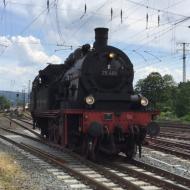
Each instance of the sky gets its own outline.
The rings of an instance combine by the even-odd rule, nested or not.
[[[140,79],[145,78],[150,72],[158,72],[162,75],[171,74],[177,83],[181,82],[183,78],[183,50],[182,43],[186,43],[186,78],[190,81],[190,58],[189,54],[190,46],[190,27],[190,8],[190,0],[128,0],[98,0],[96,1],[88,0],[3,0],[0,3],[0,90],[22,91],[23,89],[28,90],[38,71],[46,67],[48,63],[57,64],[63,64],[68,55],[77,48],[86,43],[93,44],[94,40],[94,28],[99,27],[105,27],[109,28],[109,35],[108,44],[116,47],[125,52],[133,63],[135,72],[134,85]]]

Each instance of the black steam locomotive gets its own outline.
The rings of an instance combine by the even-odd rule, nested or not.
[[[155,125],[150,124],[152,120],[157,114],[157,112],[147,111],[148,100],[141,95],[135,95],[133,89],[133,79],[134,75],[133,66],[127,55],[117,48],[107,45],[108,35],[108,28],[95,28],[95,41],[92,48],[88,43],[82,46],[69,55],[64,64],[57,65],[53,64],[48,65],[44,70],[39,71],[39,74],[33,82],[31,98],[31,111],[34,125],[41,129],[41,134],[48,139],[63,146],[66,146],[78,149],[91,158],[94,159],[98,151],[102,151],[111,154],[116,154],[123,151],[130,159],[136,154],[136,149],[137,145],[141,151],[141,146],[147,132],[147,128],[153,127],[155,132]]]

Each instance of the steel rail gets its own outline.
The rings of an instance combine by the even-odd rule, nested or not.
[[[0,135],[0,139],[1,138],[10,142],[14,144],[20,148],[25,150],[31,152],[31,153],[41,157],[41,158],[49,160],[53,163],[60,166],[65,169],[68,173],[70,173],[75,176],[77,176],[84,181],[89,182],[87,183],[93,187],[93,186],[97,189],[107,190],[111,190],[112,188],[105,185],[100,182],[99,182],[92,178],[87,176],[84,174],[80,173],[80,171],[73,170],[72,168],[67,165],[67,163],[64,163],[64,161],[58,157],[53,156],[55,155],[50,154],[30,145],[27,145],[23,143],[18,143],[15,141],[2,135]],[[142,190],[142,188],[135,184],[130,182],[129,180],[126,180],[115,174],[95,164],[88,162],[87,166],[91,167],[94,170],[101,174],[102,174],[107,178],[114,182],[120,186],[126,188],[130,190]]]
[[[86,182],[92,187],[98,189],[107,190],[111,190],[111,188],[107,187],[108,186],[101,184],[103,183],[98,182],[91,178],[75,170],[74,170],[65,164],[63,160],[58,159],[54,156],[45,152],[37,150],[34,148],[32,148],[32,147],[22,143],[18,143],[2,135],[0,135],[0,139],[1,138],[19,147],[20,148],[32,153],[33,154],[37,155],[46,160],[48,160],[57,165],[63,168],[69,173],[73,175],[78,177],[81,181],[81,179]]]
[[[162,169],[155,166],[150,165],[140,161],[134,160],[132,160],[131,163],[132,164],[136,166],[140,167],[149,171],[152,172],[156,173],[164,177],[166,177],[170,179],[171,180],[177,181],[179,183],[186,186],[189,186],[190,189],[190,179],[188,178],[183,177],[179,175],[177,175],[175,174]]]
[[[21,124],[20,122],[16,121],[16,119],[11,119],[11,121],[12,121],[21,127],[29,131],[39,137],[41,137],[41,135],[32,129],[29,128]],[[22,121],[21,120],[21,122],[22,122]]]
[[[103,167],[86,160],[87,159],[82,159],[80,158],[80,160],[82,160],[86,164],[91,167],[96,168],[97,171],[98,169],[98,172],[103,174],[104,176],[108,176],[108,178],[124,187],[126,187],[129,189],[136,189],[140,190],[141,189],[139,186],[135,185],[129,181],[126,180],[113,173],[112,173],[108,170],[103,168]],[[152,176],[149,176],[148,180],[152,180],[150,181],[154,183],[152,184],[158,185],[158,183],[165,185],[171,189],[173,188],[177,190],[187,190],[187,188],[181,186],[180,188],[179,186],[177,187],[174,183],[173,185],[170,183],[166,181],[167,182],[164,182],[159,179]],[[145,173],[146,174],[141,174],[140,178],[147,180],[147,174]],[[137,175],[137,171],[128,170],[128,172],[133,173],[133,175]],[[125,172],[126,172],[126,169],[123,171],[123,169],[118,166],[117,167],[120,171]],[[38,153],[42,152],[41,150],[33,147]],[[27,137],[28,139],[28,136],[20,134],[16,132],[13,132],[16,134]],[[56,158],[51,155],[48,155],[53,157],[53,159],[58,159],[56,160],[60,161],[60,159]],[[115,165],[114,165],[110,167],[116,167]],[[29,147],[28,145],[24,144],[24,146],[28,146]],[[177,179],[177,176],[175,176],[175,179]],[[188,182],[187,184],[189,184],[189,182],[190,181],[185,181]],[[183,179],[179,177],[178,179]],[[70,152],[71,154],[71,151],[67,151]],[[80,171],[79,173],[81,174]],[[76,157],[76,154],[75,155]]]
[[[138,170],[138,169],[135,170],[134,168],[130,167],[126,167],[117,163],[107,164],[105,162],[105,165],[107,165],[111,167],[112,168],[118,169],[118,170],[123,172],[130,173],[132,176],[141,178],[141,179],[143,178],[144,180],[151,181],[151,183],[157,186],[159,186],[165,189],[170,190],[189,190],[189,187],[182,186],[181,184],[175,184],[174,182],[167,179],[164,180],[161,176],[157,177],[153,175],[152,175],[148,172],[147,171],[143,172]]]
[[[137,185],[136,185],[125,179],[124,179],[117,175],[113,173],[112,173],[108,170],[101,167],[101,166],[90,161],[82,158],[78,155],[70,151],[65,149],[67,152],[68,153],[72,156],[73,156],[89,167],[101,174],[107,178],[110,179],[114,182],[125,188],[129,189],[130,190],[142,190],[142,188]],[[36,150],[40,151],[39,149],[35,148]]]
[[[32,140],[39,142],[44,142],[44,139],[41,137],[38,139],[34,137],[21,133],[14,131],[10,129],[7,129],[3,127],[0,127],[0,129],[4,130],[4,131],[18,135]]]
[[[169,153],[173,155],[183,157],[181,158],[188,159],[189,161],[190,157],[190,153],[186,152],[183,152],[183,149],[182,151],[173,147],[174,148],[170,147],[166,146],[167,145],[162,145],[154,143],[152,143],[148,145],[145,146],[152,149],[161,151]]]
[[[185,150],[190,150],[190,144],[187,144],[183,142],[177,142],[169,140],[163,139],[158,137],[154,139],[146,138],[146,139],[154,143],[162,144],[166,144],[168,146],[172,147],[172,146],[181,148]]]

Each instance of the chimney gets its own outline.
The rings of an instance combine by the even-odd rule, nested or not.
[[[108,28],[95,28],[95,40],[94,45],[93,45],[95,49],[105,48],[103,47],[107,46],[108,34]]]

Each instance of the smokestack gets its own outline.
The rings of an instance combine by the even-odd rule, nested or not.
[[[93,45],[95,49],[103,48],[103,47],[107,46],[108,34],[108,28],[95,28],[95,40],[94,45]]]

